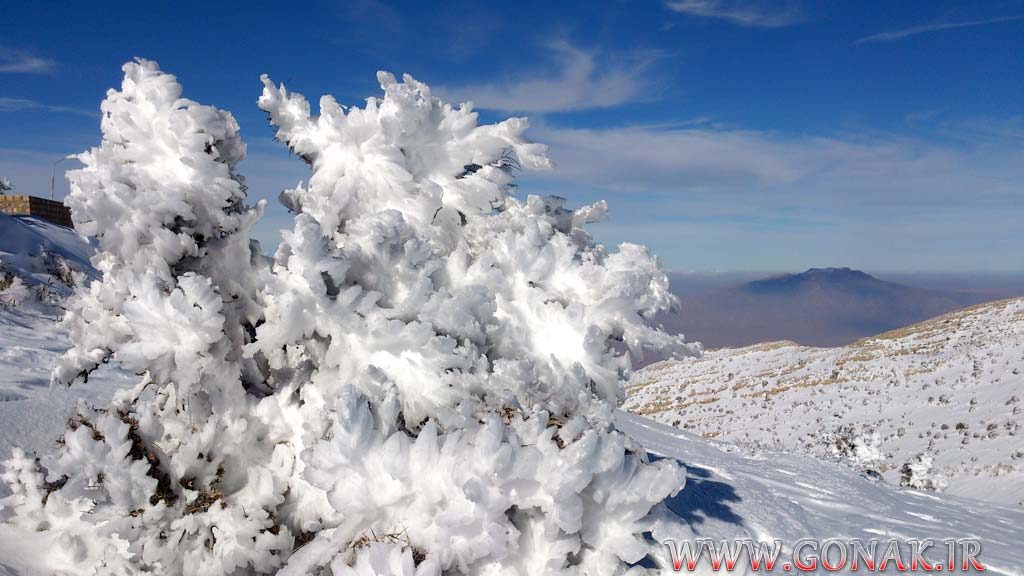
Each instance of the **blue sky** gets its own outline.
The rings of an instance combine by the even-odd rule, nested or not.
[[[531,117],[531,138],[547,143],[558,168],[552,173],[523,175],[521,191],[565,196],[576,204],[604,198],[611,204],[611,220],[594,228],[597,239],[612,245],[625,240],[648,244],[671,270],[798,270],[813,266],[850,266],[873,271],[1024,271],[1024,1],[964,2],[920,1],[885,2],[712,0],[488,3],[307,2],[294,9],[278,2],[75,3],[7,0],[0,10],[0,174],[11,178],[20,192],[46,195],[53,160],[98,143],[98,104],[107,89],[119,85],[121,64],[135,55],[153,59],[180,78],[188,98],[230,110],[240,122],[250,155],[241,167],[254,198],[272,198],[307,175],[305,166],[272,141],[265,117],[255,106],[262,72],[315,100],[325,92],[350,105],[379,92],[374,71],[409,72],[451,99],[472,100],[488,122],[513,114]],[[256,234],[265,246],[276,245],[277,231],[291,224],[285,211],[275,205]]]

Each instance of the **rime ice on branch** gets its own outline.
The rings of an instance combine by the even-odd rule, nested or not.
[[[2,513],[8,522],[39,525],[58,514],[63,522],[48,524],[87,565],[178,574],[280,573],[285,574],[618,574],[652,552],[653,509],[682,486],[684,474],[670,461],[649,462],[641,447],[613,428],[610,420],[633,356],[697,354],[700,349],[650,327],[649,318],[672,303],[666,278],[645,248],[625,243],[614,254],[592,241],[584,226],[605,216],[605,203],[568,211],[560,198],[513,197],[515,170],[548,168],[544,146],[525,141],[523,118],[480,126],[469,104],[456,108],[440,101],[419,81],[378,74],[385,96],[347,110],[325,95],[314,117],[306,100],[265,78],[259,106],[268,113],[280,139],[313,169],[308,183],[282,193],[282,201],[297,215],[271,263],[264,264],[248,237],[261,208],[245,208],[243,180],[232,171],[245,152],[230,114],[180,99],[180,86],[150,62],[125,65],[126,81],[104,101],[103,145],[81,156],[86,168],[74,174],[71,205],[77,224],[101,241],[96,263],[105,277],[81,294],[69,316],[75,347],[54,374],[63,383],[111,358],[144,375],[139,387],[106,412],[81,408],[58,451],[36,463],[20,453],[8,462],[5,477],[14,490]]]

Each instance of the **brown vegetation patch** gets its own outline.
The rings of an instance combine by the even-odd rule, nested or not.
[[[125,423],[129,425],[128,438],[131,442],[131,447],[128,455],[133,461],[146,460],[150,466],[146,474],[158,481],[156,491],[149,498],[151,506],[162,500],[170,507],[177,499],[177,495],[172,487],[169,475],[161,469],[160,462],[154,450],[148,447],[139,433],[138,420],[125,411],[118,411],[118,417]]]

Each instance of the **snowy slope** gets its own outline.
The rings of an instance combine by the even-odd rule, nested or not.
[[[687,484],[669,504],[672,515],[666,517],[659,538],[674,536],[678,539],[751,537],[764,542],[779,538],[789,547],[803,537],[878,538],[978,538],[984,546],[981,559],[992,574],[1024,574],[1024,558],[1019,551],[1024,512],[955,496],[892,487],[869,479],[838,463],[824,462],[802,455],[765,450],[752,452],[698,436],[620,411],[615,417],[619,428],[638,439],[653,454],[680,460],[687,468]],[[135,377],[104,367],[87,383],[67,390],[48,388],[48,365],[67,344],[67,334],[48,319],[9,311],[0,314],[0,453],[5,459],[15,445],[34,451],[45,448],[63,431],[65,419],[78,399],[104,406],[116,390],[133,384]],[[50,533],[22,533],[0,523],[0,575],[41,576],[75,573],[75,564],[54,553],[59,546]]]
[[[104,406],[108,404],[115,391],[136,381],[135,377],[106,365],[87,384],[70,388],[50,387],[50,370],[57,356],[69,347],[67,331],[58,325],[52,316],[16,309],[0,310],[0,460],[8,458],[14,446],[30,450],[40,450],[51,446],[63,430],[64,424],[74,405],[80,399],[93,405]],[[9,492],[6,483],[0,483],[0,497]]]
[[[95,250],[92,244],[72,230],[38,218],[23,216],[10,216],[0,211],[0,304],[7,308],[17,305],[22,309],[33,308],[59,307],[61,299],[69,295],[75,284],[95,279],[99,275],[89,261]]]
[[[933,460],[932,478],[949,493],[1018,507],[1024,500],[1024,339],[1024,299],[1017,298],[973,307],[838,348],[822,349],[781,342],[714,351],[697,360],[657,363],[635,373],[627,387],[627,410],[710,437],[752,446],[794,451],[845,461],[859,469],[869,468],[881,472],[888,483],[899,484],[903,465],[922,453]]]
[[[60,256],[81,271],[96,276],[89,261],[95,250],[91,244],[72,229],[60,226],[34,217],[20,216],[11,216],[0,212],[0,260],[13,269],[24,271],[30,275],[37,275],[46,271],[37,269],[38,259],[42,253],[47,252]]]
[[[61,300],[72,290],[67,281],[82,282],[98,276],[88,261],[94,251],[93,246],[73,230],[32,217],[10,216],[0,212],[0,287],[0,347],[0,458],[7,458],[14,446],[36,451],[51,445],[61,432],[68,413],[79,398],[95,405],[106,405],[115,390],[132,381],[124,373],[105,366],[104,376],[89,385],[69,389],[49,388],[50,370],[56,357],[69,347],[67,331],[57,325],[61,312]],[[7,485],[0,482],[0,494],[6,495]]]
[[[978,538],[984,547],[980,558],[991,574],[1024,575],[1024,558],[1019,552],[1024,512],[978,501],[888,486],[864,477],[838,463],[824,462],[801,455],[763,450],[745,456],[738,447],[702,438],[623,411],[616,414],[617,427],[639,440],[653,454],[679,460],[687,469],[686,487],[670,502],[658,538],[754,538],[760,541],[782,540],[787,550],[801,538],[934,538]],[[27,398],[0,404],[0,453],[8,454],[13,444],[35,449],[47,445],[64,429],[64,415],[78,398],[105,403],[115,389],[128,385],[132,379],[122,373],[104,370],[87,385],[70,389],[73,394],[59,391],[48,392],[44,386],[27,386]],[[73,555],[56,554],[60,546],[51,532],[22,533],[0,523],[0,575],[43,576],[76,574]],[[63,333],[40,325],[13,333],[4,325],[5,345],[20,341],[22,359],[43,363],[65,344]],[[16,359],[6,358],[2,373],[8,386],[12,369],[16,369],[24,383],[45,375],[37,369],[18,365]],[[775,573],[787,573],[777,566]]]
[[[893,487],[868,479],[837,463],[825,462],[803,455],[762,450],[744,456],[736,446],[710,440],[625,412],[617,412],[617,426],[640,441],[650,452],[685,463],[688,473],[686,486],[668,505],[684,522],[676,538],[692,541],[697,538],[725,539],[750,538],[763,542],[781,539],[788,554],[793,544],[803,538],[829,539],[919,539],[976,538],[983,544],[980,559],[990,573],[1024,575],[1024,555],[1020,550],[1024,528],[1024,511],[954,496]],[[787,573],[777,565],[775,573]]]
[[[804,455],[716,442],[621,411],[617,416],[618,426],[656,455],[677,459],[687,466],[687,485],[669,504],[671,514],[665,515],[656,538],[752,538],[765,542],[778,538],[788,546],[803,538],[978,538],[984,546],[981,559],[993,574],[1024,574],[1024,562],[1018,552],[1024,513],[1011,507],[891,486],[870,479],[837,462],[824,462]],[[1001,406],[1011,412],[1017,405],[1003,406],[998,400],[1000,384],[1021,388],[1012,371],[1022,356],[1020,328],[1024,299],[984,307],[862,342],[850,349],[826,350],[783,345],[710,353],[707,358],[683,364],[663,363],[637,374],[631,402],[658,389],[653,383],[638,389],[635,384],[671,374],[675,382],[698,382],[704,369],[708,383],[722,377],[724,357],[759,372],[775,371],[770,388],[783,387],[790,377],[811,381],[813,374],[837,365],[849,374],[888,373],[897,368],[911,380],[925,366],[952,383],[937,394],[933,381],[924,396],[948,395],[949,404],[935,402],[928,410],[950,410],[950,417],[968,423],[995,418]],[[66,389],[48,387],[48,371],[57,355],[68,346],[66,331],[54,322],[53,315],[22,307],[0,310],[0,455],[6,458],[15,446],[34,452],[46,448],[64,431],[65,421],[77,401],[106,406],[114,392],[135,383],[135,376],[105,366],[85,384]],[[54,553],[62,547],[50,533],[24,533],[0,524],[0,575],[26,576],[76,573],[73,557]],[[18,249],[5,234],[7,260],[37,283],[51,282],[44,269],[32,269],[37,259],[23,257],[42,247],[71,261],[86,262],[89,248],[72,233],[41,223],[9,218],[31,242]],[[997,458],[1020,439],[1001,428],[993,439],[970,438],[968,447],[985,447],[975,467]],[[1018,470],[995,479],[974,480],[951,478],[949,491],[956,492],[967,485],[982,488],[1001,482],[993,492],[1011,493],[1021,483]],[[886,438],[886,409],[912,404],[880,401],[855,411],[859,414],[876,412],[883,451],[894,449],[896,438]],[[762,439],[757,444],[794,448],[753,433],[757,426],[738,427],[735,421],[718,435],[750,442],[750,434]],[[882,378],[873,385],[914,399],[917,388]],[[881,393],[854,394],[850,382],[833,382],[843,397],[880,400]],[[812,410],[825,410],[829,404],[824,394],[808,392],[801,401],[815,403]],[[787,391],[769,392],[769,406],[784,411]],[[950,434],[950,442],[934,442],[959,454],[962,435]],[[911,454],[914,435],[905,431],[898,454]],[[731,364],[723,376],[735,384],[744,376]],[[787,421],[759,409],[756,413],[765,424]],[[796,353],[801,368],[783,376]],[[719,418],[697,418],[693,422],[714,423],[725,413],[711,412]],[[726,400],[689,406],[700,416],[700,409]],[[979,368],[988,386],[975,382]],[[891,366],[883,362],[887,356],[897,358]],[[654,416],[667,420],[671,413],[661,412]],[[979,399],[971,411],[970,397]]]

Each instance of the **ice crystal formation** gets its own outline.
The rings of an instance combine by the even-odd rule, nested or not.
[[[607,213],[604,202],[572,210],[558,197],[522,196],[512,184],[515,171],[549,168],[544,146],[526,141],[524,118],[481,126],[471,105],[447,105],[414,78],[377,74],[384,96],[348,109],[325,95],[315,116],[305,98],[266,78],[258,106],[267,113],[280,141],[311,168],[309,180],[280,195],[295,217],[272,260],[249,238],[264,206],[246,204],[244,179],[235,171],[246,150],[231,114],[182,98],[180,84],[151,61],[126,63],[124,82],[102,102],[102,143],[79,157],[85,167],[71,173],[70,205],[77,228],[99,243],[93,263],[103,277],[77,290],[66,318],[74,342],[52,374],[56,385],[77,385],[102,363],[114,362],[140,375],[140,382],[105,408],[79,407],[55,449],[38,457],[16,450],[2,474],[14,494],[4,501],[0,521],[58,534],[60,550],[89,574],[397,574],[572,574],[601,576],[647,570],[637,565],[655,549],[652,514],[683,485],[684,474],[672,460],[650,461],[640,446],[613,426],[611,413],[623,398],[622,382],[635,358],[694,355],[700,349],[651,327],[648,319],[673,303],[666,277],[644,247],[625,243],[612,252],[593,241],[584,228]]]

